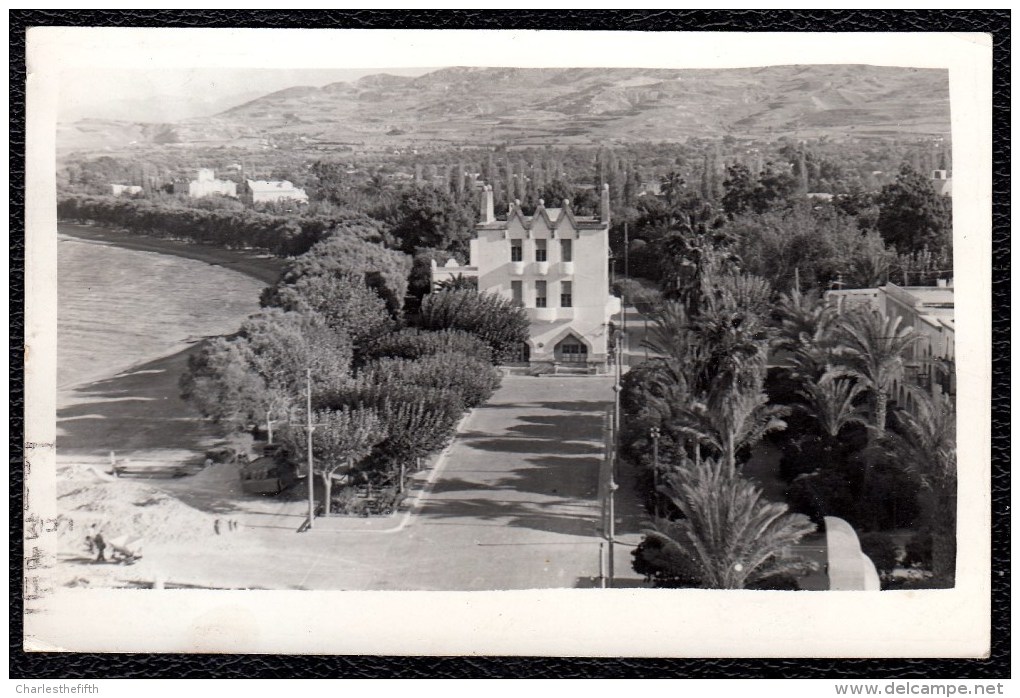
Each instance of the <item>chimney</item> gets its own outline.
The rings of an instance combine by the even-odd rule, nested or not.
[[[483,224],[495,222],[494,208],[493,193],[491,185],[487,185],[483,188],[480,207],[481,224]]]
[[[608,225],[610,222],[610,210],[609,187],[609,183],[604,183],[601,193],[599,221]]]

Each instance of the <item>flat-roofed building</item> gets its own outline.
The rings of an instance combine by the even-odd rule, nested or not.
[[[304,189],[296,187],[289,181],[245,180],[245,189],[243,197],[247,203],[276,202],[290,200],[299,203],[308,203],[308,196]]]

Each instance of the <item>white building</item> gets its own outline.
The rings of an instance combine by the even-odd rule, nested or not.
[[[141,186],[135,185],[111,184],[111,192],[113,196],[118,196],[125,195],[132,196],[140,193],[144,190]]]
[[[881,288],[829,291],[825,297],[843,304],[844,310],[864,304],[879,311],[886,317],[900,317],[900,328],[909,327],[922,338],[913,345],[904,358],[903,368],[893,380],[892,395],[900,404],[909,408],[913,401],[907,388],[908,384],[921,387],[933,394],[956,394],[955,352],[954,291],[951,281],[940,281],[936,287],[902,287],[889,282]]]
[[[932,183],[937,193],[941,196],[948,197],[952,197],[952,178],[946,170],[934,170],[932,174]]]
[[[289,181],[246,180],[246,189],[244,195],[245,200],[251,204],[263,202],[276,202],[286,200],[290,200],[300,203],[308,203],[308,197],[304,189],[296,187]]]
[[[950,281],[935,287],[901,287],[890,283],[880,289],[880,310],[887,317],[901,317],[900,327],[910,327],[922,338],[914,344],[904,359],[903,372],[894,382],[894,395],[899,403],[909,407],[913,400],[905,388],[905,383],[919,385],[934,394],[956,394],[955,355],[954,290]]]
[[[218,195],[237,198],[237,185],[234,181],[217,179],[213,169],[203,168],[198,170],[197,179],[189,182],[188,187],[188,195],[192,198],[199,198]]]
[[[567,199],[558,208],[546,208],[541,200],[533,216],[522,215],[519,202],[511,203],[505,221],[494,216],[492,187],[486,185],[481,193],[480,219],[476,227],[476,238],[470,242],[470,261],[468,266],[460,266],[452,259],[443,267],[433,266],[432,281],[436,283],[459,275],[477,278],[479,291],[499,294],[516,301],[524,307],[531,322],[530,338],[519,359],[535,366],[573,366],[595,371],[604,369],[608,357],[609,319],[620,310],[619,299],[610,295],[608,274],[610,214],[608,185],[601,192],[600,215],[592,217],[574,216]]]

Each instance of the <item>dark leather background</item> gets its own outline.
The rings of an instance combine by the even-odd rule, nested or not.
[[[10,674],[11,678],[298,677],[649,677],[901,678],[1005,678],[1010,675],[1009,424],[1009,215],[1009,123],[1010,11],[853,10],[633,11],[386,11],[124,10],[120,11],[10,10],[10,182],[10,484]],[[994,36],[994,106],[993,351],[993,549],[992,656],[983,660],[691,660],[451,657],[447,658],[179,655],[100,655],[22,653],[22,556],[23,378],[24,129],[25,27],[46,25],[198,27],[431,28],[622,30],[804,31],[981,31]]]

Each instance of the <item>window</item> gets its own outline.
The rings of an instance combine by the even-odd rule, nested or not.
[[[522,240],[516,239],[511,241],[511,262],[519,262],[523,261],[523,255]]]
[[[513,301],[518,304],[523,305],[523,282],[519,280],[511,280],[511,286]]]
[[[572,262],[572,239],[563,239],[560,241],[561,247],[561,260],[564,262]]]
[[[536,292],[535,307],[538,308],[543,308],[547,307],[547,282],[543,280],[538,280],[535,285]]]
[[[560,346],[560,357],[563,362],[575,362],[582,363],[587,361],[587,347],[575,339],[567,339]]]
[[[560,306],[564,308],[568,308],[572,307],[572,282],[568,281],[561,281],[561,291]]]
[[[535,240],[535,262],[543,262],[547,261],[547,240]]]

